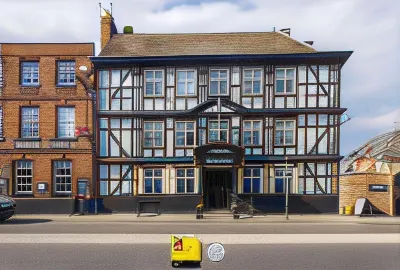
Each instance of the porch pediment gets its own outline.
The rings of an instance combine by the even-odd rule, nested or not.
[[[245,113],[247,110],[247,108],[241,105],[226,99],[221,99],[220,104],[221,108],[220,112],[223,113]],[[218,100],[208,100],[204,102],[191,109],[190,112],[195,113],[210,113],[214,112],[218,113],[219,112],[218,105]]]

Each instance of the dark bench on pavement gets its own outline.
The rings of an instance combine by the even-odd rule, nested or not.
[[[139,217],[141,213],[150,213],[160,215],[160,200],[141,200],[143,201],[139,201],[137,212],[137,216]]]

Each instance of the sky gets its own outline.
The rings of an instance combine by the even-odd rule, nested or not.
[[[133,26],[135,32],[148,33],[207,32],[267,32],[275,29],[291,28],[291,36],[298,40],[314,40],[313,47],[319,51],[355,51],[342,70],[341,107],[347,108],[347,114],[351,117],[350,121],[342,125],[341,142],[341,154],[346,154],[377,135],[400,127],[400,68],[396,63],[400,63],[400,1],[395,0],[211,0],[113,0],[113,16],[120,32],[126,24]],[[99,1],[105,8],[110,9],[110,1],[94,0],[0,0],[1,13],[0,20],[0,42],[95,42],[98,54],[100,35],[100,16]]]

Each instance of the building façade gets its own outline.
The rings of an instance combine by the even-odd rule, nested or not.
[[[118,34],[111,14],[104,13],[101,19],[102,50],[99,56],[91,58],[94,67],[97,96],[96,119],[96,163],[97,195],[104,199],[105,207],[115,211],[135,211],[140,200],[159,200],[161,211],[193,211],[202,199],[206,209],[230,208],[230,193],[251,202],[256,209],[265,212],[284,212],[286,181],[289,181],[289,212],[308,213],[338,212],[338,175],[340,159],[340,116],[347,110],[340,107],[341,70],[352,52],[342,51],[318,52],[309,44],[294,40],[288,32],[184,34],[141,34],[128,31]]]
[[[91,71],[91,63],[88,57],[94,55],[94,43],[0,43],[0,50],[0,194],[12,195],[17,201],[17,213],[72,213],[74,198],[82,187],[89,186],[89,194],[92,180],[92,98],[90,92],[93,86],[89,78]]]

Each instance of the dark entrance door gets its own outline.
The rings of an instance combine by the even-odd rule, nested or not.
[[[396,216],[400,216],[400,197],[396,199],[395,204],[396,214],[395,212]]]
[[[203,176],[204,182],[203,189],[204,197],[205,209],[218,209],[225,208],[225,209],[229,207],[229,195],[232,191],[232,174],[231,169],[206,169]]]

